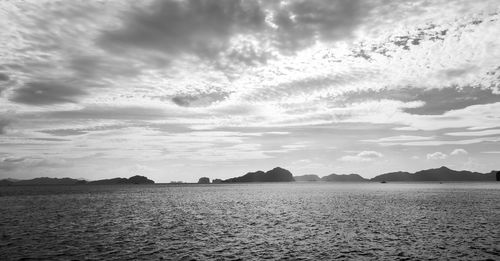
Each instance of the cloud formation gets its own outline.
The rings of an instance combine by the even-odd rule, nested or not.
[[[223,0],[219,1],[201,0],[177,1],[161,1],[154,2],[151,6],[144,8],[139,8],[125,19],[122,27],[118,30],[110,30],[104,33],[100,40],[103,46],[108,49],[133,48],[145,51],[156,50],[172,55],[180,53],[193,54],[203,57],[213,57],[228,47],[230,39],[233,34],[249,34],[260,31],[265,25],[265,14],[257,1]]]
[[[1,118],[0,119],[0,135],[5,134],[6,132],[6,130],[7,126],[12,122],[9,119]]]
[[[427,154],[426,158],[429,160],[443,160],[447,158],[448,157],[447,155],[443,153],[438,151],[438,152],[431,153]]]
[[[24,86],[13,90],[13,93],[9,99],[14,102],[26,104],[31,105],[50,105],[64,103],[76,103],[78,98],[87,94],[87,92],[78,88],[64,83],[52,81],[53,82],[43,82],[32,82],[28,83]]]
[[[449,154],[453,156],[463,155],[467,155],[469,153],[464,149],[455,149]]]
[[[0,81],[9,81],[10,78],[7,74],[3,73],[0,72]]]
[[[355,155],[347,155],[340,158],[339,159],[340,161],[351,162],[368,162],[373,161],[384,156],[380,153],[375,151],[363,151],[361,152],[360,152]]]

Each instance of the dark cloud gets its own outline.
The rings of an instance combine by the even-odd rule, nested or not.
[[[455,69],[451,69],[443,71],[444,75],[448,78],[454,78],[459,77],[466,74],[470,73],[474,68],[472,67],[466,67],[468,68]]]
[[[0,135],[5,134],[6,132],[6,130],[7,126],[12,122],[8,119],[4,119],[0,118]]]
[[[277,10],[274,16],[273,22],[278,26],[277,32],[277,36],[279,47],[288,50],[297,50],[309,46],[317,40],[329,42],[344,39],[351,37],[354,31],[364,20],[372,8],[369,4],[363,3],[358,0],[338,0],[334,1],[316,0],[308,0],[306,1],[294,1]]]
[[[116,51],[123,47],[131,47],[146,50],[157,50],[171,54],[184,53],[194,53],[201,57],[214,56],[227,47],[230,36],[234,33],[247,33],[257,31],[264,26],[265,15],[257,1],[229,0],[219,0],[215,1],[205,0],[189,0],[187,1],[157,1],[146,10],[134,10],[125,20],[122,28],[118,30],[105,32],[100,39],[100,43],[107,48]]]
[[[57,111],[48,113],[47,117],[48,116],[52,118],[67,119],[82,119],[86,120],[103,119],[130,120],[146,120],[163,119],[172,114],[167,114],[167,112],[161,109],[133,106],[111,107],[113,106],[98,106],[96,107],[88,107],[78,110]]]
[[[28,168],[51,167],[59,167],[68,164],[63,160],[54,160],[45,158],[37,157],[12,157],[0,159],[0,170],[11,171],[20,168],[25,168],[30,167]]]
[[[5,83],[9,81],[10,81],[10,77],[7,74],[0,72],[0,95],[1,95],[3,91],[7,88],[8,83]]]
[[[58,129],[54,130],[49,130],[41,131],[39,132],[50,134],[56,136],[67,136],[82,135],[87,133],[87,131],[85,131],[78,129]]]
[[[286,4],[252,0],[193,0],[179,1],[157,0],[149,8],[135,9],[124,14],[122,27],[116,30],[105,31],[98,39],[98,43],[106,49],[118,53],[135,54],[137,50],[147,51],[159,51],[170,56],[176,56],[180,54],[193,54],[199,57],[213,59],[223,54],[225,58],[248,65],[263,63],[272,56],[266,48],[275,47],[282,53],[289,54],[313,44],[318,40],[328,42],[346,39],[353,36],[353,32],[365,20],[373,6],[358,0],[334,0],[292,1]],[[257,46],[247,45],[234,49],[231,42],[232,38],[238,35],[253,35],[257,40]]]
[[[171,100],[173,102],[177,105],[185,107],[205,107],[211,105],[212,103],[224,100],[228,95],[227,93],[219,93],[215,92],[215,93],[202,94],[198,95],[181,95],[173,97]]]
[[[48,105],[64,103],[72,103],[76,102],[76,98],[86,95],[88,93],[86,91],[79,89],[61,82],[31,82],[20,88],[14,89],[13,94],[10,98],[11,101],[30,105]]]
[[[115,58],[104,57],[88,55],[86,56],[82,55],[78,55],[71,58],[69,63],[69,67],[77,73],[84,78],[116,77],[132,77],[136,76],[140,73],[140,69],[135,66],[128,61],[122,61]]]
[[[9,81],[10,79],[8,75],[4,73],[1,73],[0,71],[0,81]]]
[[[500,94],[496,94],[490,89],[485,89],[474,87],[467,87],[461,88],[453,87],[437,89],[437,88],[430,89],[412,88],[411,87],[398,89],[385,89],[377,91],[373,90],[369,90],[346,94],[345,102],[357,102],[369,100],[374,100],[387,99],[398,100],[407,102],[412,101],[421,101],[426,102],[424,106],[416,108],[406,108],[405,111],[412,114],[427,115],[439,115],[451,110],[462,109],[472,105],[485,104],[500,102]]]

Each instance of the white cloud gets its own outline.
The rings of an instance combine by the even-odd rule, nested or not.
[[[368,140],[364,140],[362,141],[378,143],[395,142],[408,141],[412,141],[431,140],[435,138],[433,137],[422,136],[406,135],[397,135],[399,136],[394,136],[376,139]]]
[[[431,146],[454,145],[466,145],[487,142],[496,142],[500,141],[500,137],[486,137],[482,138],[471,139],[461,140],[438,140],[420,141],[400,142],[380,143],[380,145],[385,146],[403,145],[404,146]]]
[[[460,149],[455,149],[449,154],[455,156],[462,155],[466,155],[469,153],[464,149],[458,148]]]
[[[362,151],[355,155],[347,155],[340,158],[339,159],[340,161],[351,162],[366,162],[373,161],[379,158],[383,157],[383,154],[375,151]]]
[[[442,160],[447,158],[447,155],[441,152],[436,152],[428,154],[427,155],[427,159],[430,160]]]
[[[500,129],[491,129],[489,130],[478,131],[462,132],[458,132],[446,133],[446,135],[453,136],[483,136],[496,135],[500,135]]]

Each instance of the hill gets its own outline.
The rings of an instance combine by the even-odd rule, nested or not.
[[[495,181],[495,171],[490,172],[485,174],[477,172],[472,172],[463,170],[461,171],[456,171],[448,168],[444,166],[440,167],[441,168],[422,170],[414,173],[404,172],[395,172],[382,174],[375,177],[370,180],[375,181],[440,181]]]
[[[307,174],[309,175],[294,176],[295,181],[321,181],[321,179],[318,175],[312,174]]]
[[[136,175],[127,179],[128,178],[118,178],[90,181],[68,178],[52,178],[44,177],[36,178],[28,180],[16,180],[8,179],[0,180],[0,186],[19,186],[42,185],[84,185],[88,184],[93,185],[105,185],[128,184],[154,184],[154,181],[150,180],[144,176],[140,176]]]
[[[266,172],[260,171],[250,172],[242,176],[228,179],[223,181],[225,183],[229,183],[252,182],[291,182],[295,181],[293,176],[291,172],[285,169],[278,167],[273,169]]]
[[[333,182],[358,182],[369,181],[357,174],[330,174],[330,175],[322,177],[321,179],[322,181]]]

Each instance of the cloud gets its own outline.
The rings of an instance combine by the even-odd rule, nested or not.
[[[392,142],[382,143],[379,145],[388,146],[400,145],[403,146],[431,146],[454,145],[466,145],[487,142],[496,142],[500,141],[500,138],[494,137],[487,137],[485,138],[481,138],[461,140],[440,140],[418,141],[414,141],[396,142]]]
[[[175,96],[170,100],[174,103],[179,106],[186,107],[205,107],[210,105],[216,102],[219,102],[225,99],[228,95],[227,93],[217,92],[212,92],[210,93],[201,93],[197,95],[179,95]]]
[[[34,157],[5,157],[0,159],[0,170],[9,171],[20,169],[46,168],[61,167],[67,166],[69,164],[66,160],[58,158]]]
[[[354,36],[355,31],[370,13],[374,5],[358,0],[343,0],[325,1],[327,0],[274,2],[247,0],[196,0],[180,1],[156,0],[150,6],[132,9],[124,15],[121,28],[105,30],[98,40],[99,45],[110,51],[118,53],[122,50],[149,52],[153,50],[164,54],[171,58],[181,55],[194,55],[200,58],[212,60],[224,55],[226,59],[233,60],[248,65],[263,63],[275,52],[283,54],[291,54],[313,45],[318,41],[331,42],[348,39]]]
[[[464,149],[455,149],[449,154],[453,156],[463,155],[467,155],[469,153]]]
[[[388,143],[395,142],[393,143],[403,142],[414,141],[431,140],[435,138],[433,137],[420,136],[408,135],[397,135],[399,136],[394,136],[376,139],[368,140],[362,140],[366,142],[383,143]]]
[[[441,152],[435,152],[433,153],[427,154],[427,156],[426,156],[428,160],[442,160],[447,158],[447,155]]]
[[[106,77],[109,78],[115,78],[126,77],[124,78],[136,77],[140,74],[141,70],[137,64],[137,61],[132,61],[124,58],[92,54],[78,54],[69,57],[69,68],[71,68],[80,79],[98,79]]]
[[[372,6],[365,2],[356,0],[351,0],[347,1],[343,0],[328,1],[322,0],[313,0],[311,1],[291,1],[283,5],[274,12],[272,21],[276,27],[278,47],[282,50],[295,51],[312,45],[317,40],[329,42],[348,38],[352,36],[355,30],[364,20],[371,10]]]
[[[0,118],[0,135],[5,134],[6,134],[6,130],[7,126],[11,123],[11,120],[3,118]]]
[[[9,99],[14,102],[31,105],[50,105],[64,103],[73,103],[77,102],[76,98],[89,94],[86,91],[64,83],[52,81],[53,82],[31,82],[22,87],[13,90],[13,95]]]
[[[168,116],[177,115],[183,115],[182,112],[177,113],[173,112],[167,113],[165,109],[151,107],[131,106],[89,106],[77,110],[55,111],[44,114],[52,118],[67,119],[87,119],[91,120],[104,119],[129,120],[141,120],[164,119]]]
[[[500,129],[489,129],[491,130],[475,131],[470,131],[456,132],[446,133],[446,135],[453,136],[485,136],[496,135],[500,135]]]
[[[373,161],[384,156],[380,153],[375,151],[362,151],[355,155],[347,155],[340,158],[339,159],[340,161],[351,162],[366,162]]]
[[[391,89],[385,88],[377,90],[373,89],[362,90],[357,92],[346,93],[346,102],[389,99],[407,102],[412,101],[424,101],[423,106],[412,108],[405,108],[404,111],[412,114],[423,115],[439,115],[451,110],[463,109],[472,105],[485,104],[500,102],[500,94],[493,93],[493,89],[482,88],[478,87],[466,87],[460,88],[452,85],[452,87],[436,88],[427,89],[423,88],[408,87]]]
[[[265,14],[257,1],[219,0],[215,1],[203,0],[190,0],[188,1],[156,1],[150,6],[146,8],[138,8],[127,15],[123,22],[122,28],[115,30],[108,30],[100,38],[101,43],[106,49],[129,48],[144,50],[157,50],[171,55],[175,55],[180,53],[195,54],[201,57],[211,57],[218,54],[227,47],[232,34],[243,34],[259,31],[265,24]]]
[[[9,81],[10,79],[10,78],[7,74],[3,73],[0,72],[0,82],[3,81]]]

